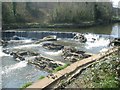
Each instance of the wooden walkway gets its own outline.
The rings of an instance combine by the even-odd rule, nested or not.
[[[57,85],[61,79],[62,81],[63,77],[64,79],[66,75],[68,76],[72,74],[70,73],[73,73],[79,69],[77,68],[80,68],[89,64],[91,64],[91,63],[101,59],[119,50],[117,49],[120,49],[120,47],[114,47],[105,52],[95,55],[94,55],[90,57],[76,62],[72,64],[66,68],[62,70],[55,73],[53,73],[53,77],[54,76],[56,77],[54,79],[50,77],[45,77],[44,79],[40,80],[38,80],[38,81],[34,83],[30,86],[27,88],[25,89],[34,88],[35,90],[40,89],[53,88],[57,87]]]

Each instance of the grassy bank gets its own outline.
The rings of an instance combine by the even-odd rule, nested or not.
[[[116,54],[114,54],[108,57],[106,57],[102,60],[95,63],[91,66],[85,70],[76,78],[69,84],[65,87],[68,88],[120,88],[120,61],[119,59],[120,57],[117,52]]]

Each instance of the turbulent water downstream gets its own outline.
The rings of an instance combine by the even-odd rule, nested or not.
[[[58,32],[55,32],[52,28],[51,32],[49,29],[49,31],[45,29],[45,31],[36,31],[34,28],[33,30],[35,31],[30,31],[31,29],[28,31],[20,30],[16,31],[16,30],[7,31],[2,33],[2,39],[7,40],[11,43],[7,46],[8,47],[3,48],[0,45],[0,56],[2,63],[2,88],[17,88],[21,87],[24,83],[29,82],[33,82],[37,80],[38,80],[39,77],[43,75],[44,76],[48,75],[49,73],[45,71],[39,69],[32,65],[28,65],[27,62],[28,61],[21,61],[19,62],[17,61],[11,56],[2,52],[2,49],[9,49],[11,50],[16,49],[23,49],[35,51],[41,54],[46,57],[56,60],[64,62],[62,57],[61,56],[61,50],[53,51],[55,50],[48,50],[42,47],[42,44],[45,43],[51,43],[53,42],[62,45],[67,46],[71,46],[76,48],[80,50],[82,50],[86,52],[95,54],[106,50],[109,48],[108,45],[110,41],[110,38],[117,37],[119,37],[120,33],[118,32],[120,29],[120,25],[118,24],[116,24],[112,26],[110,25],[108,26],[87,28],[85,29],[80,29],[72,30],[72,29],[64,31],[66,29],[62,30],[59,30],[58,28]],[[56,35],[58,39],[56,40],[58,41],[48,41],[44,42],[39,45],[37,44],[33,44],[32,42],[39,40],[37,39],[41,39],[44,37],[49,35]],[[82,33],[83,33],[86,38],[87,38],[87,42],[85,43],[81,43],[77,41],[74,40],[73,37],[77,32]],[[11,38],[15,35],[21,37],[21,40],[11,40]],[[96,41],[94,41],[93,43],[92,38],[96,39]],[[25,58],[29,58],[31,57],[27,57]]]

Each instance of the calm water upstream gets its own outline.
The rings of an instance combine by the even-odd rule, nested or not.
[[[78,49],[83,50],[90,53],[98,53],[102,50],[106,48],[108,48],[109,40],[110,37],[119,37],[120,33],[120,24],[116,23],[118,24],[103,26],[99,26],[87,28],[77,29],[28,29],[16,30],[12,30],[6,31],[2,33],[2,38],[5,40],[9,40],[15,35],[22,37],[22,41],[16,41],[16,43],[11,44],[6,47],[7,48],[12,50],[17,48],[26,49],[30,49],[34,51],[36,51],[45,56],[55,60],[62,60],[61,53],[61,51],[53,51],[47,50],[41,47],[41,45],[32,44],[28,44],[34,41],[42,38],[49,35],[55,35],[58,37],[58,41],[57,41],[53,43],[61,44],[65,46],[72,46],[77,48]],[[13,57],[2,52],[2,48],[0,45],[0,55],[2,63],[2,87],[5,88],[17,88],[21,87],[24,83],[29,82],[33,82],[37,80],[42,75],[46,76],[48,73],[44,71],[38,69],[31,65],[28,65],[26,61],[23,61],[19,62],[13,59]],[[88,40],[85,44],[82,44],[72,39],[76,32],[78,32],[83,33]],[[94,43],[91,42],[91,38],[94,38],[98,40]],[[51,43],[50,41],[47,42]],[[5,49],[4,47],[3,49]]]

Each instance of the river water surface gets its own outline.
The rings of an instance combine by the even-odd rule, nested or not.
[[[75,29],[35,29],[35,28],[33,29],[11,30],[3,32],[2,33],[2,39],[7,40],[10,42],[17,42],[15,43],[10,43],[7,47],[3,48],[0,45],[0,56],[2,63],[2,88],[20,88],[24,83],[29,82],[33,82],[37,81],[40,76],[45,76],[49,74],[48,72],[41,70],[31,65],[28,65],[26,61],[21,61],[19,62],[13,59],[13,57],[9,55],[2,52],[2,49],[10,49],[12,50],[17,48],[18,49],[31,49],[32,51],[36,51],[45,56],[54,60],[58,60],[63,62],[62,59],[61,55],[61,51],[55,51],[47,50],[41,47],[41,45],[34,44],[30,44],[30,43],[49,35],[55,35],[59,38],[58,39],[57,41],[46,41],[49,43],[54,43],[52,42],[66,46],[70,46],[75,47],[80,50],[95,54],[105,50],[108,48],[109,48],[108,45],[110,41],[110,38],[117,37],[119,37],[120,33],[120,24],[116,23],[118,24],[111,25],[99,26],[87,28]],[[74,35],[79,32],[84,34],[88,41],[84,44],[82,44],[77,41],[73,40]],[[22,40],[20,41],[14,41],[10,39],[15,35],[16,35],[22,38]],[[93,38],[97,39],[96,40],[94,43],[90,40]],[[46,43],[45,41],[44,43]],[[41,44],[43,44],[42,42]]]

